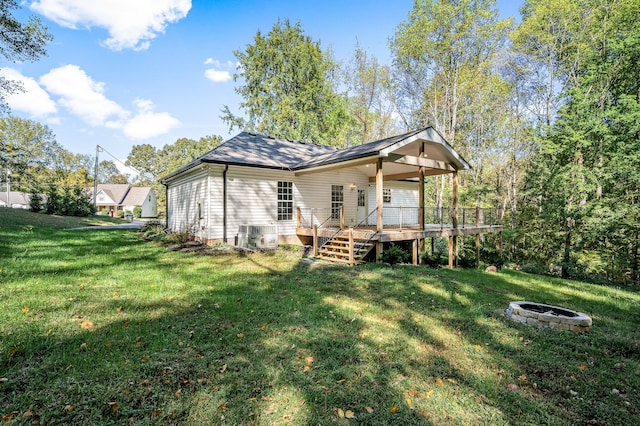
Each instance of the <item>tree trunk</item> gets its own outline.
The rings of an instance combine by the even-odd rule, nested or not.
[[[569,278],[569,273],[568,269],[570,261],[571,245],[571,232],[572,234],[571,228],[568,228],[565,235],[563,260],[561,270],[561,274],[562,278]]]

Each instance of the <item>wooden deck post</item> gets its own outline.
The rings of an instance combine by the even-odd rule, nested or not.
[[[377,208],[376,217],[376,229],[380,234],[383,230],[383,188],[384,182],[383,167],[383,163],[382,158],[378,158],[376,165],[376,204]],[[383,245],[380,241],[376,241],[376,261],[380,263],[383,249]]]
[[[353,233],[353,228],[349,228],[348,232],[349,244],[349,262],[350,266],[355,264],[355,260],[354,253],[355,247]]]
[[[475,239],[476,268],[480,267],[479,266],[480,260],[480,234],[476,232]],[[480,221],[480,209],[477,205],[475,211],[475,223],[476,227],[479,227]]]
[[[343,230],[345,229],[345,219],[344,206],[341,206],[340,209],[340,229]]]
[[[318,227],[317,225],[313,225],[313,257],[317,257],[319,253],[318,240]]]
[[[448,267],[453,269],[454,265],[454,238],[456,237],[450,236],[448,238]]]
[[[296,207],[297,219],[296,224],[296,228],[299,229],[301,228],[301,211],[300,207]]]
[[[425,185],[425,181],[424,168],[420,166],[419,171],[419,226],[421,231],[425,231],[425,199],[424,195]],[[425,250],[425,243],[423,238],[418,241],[418,254]],[[420,143],[420,149],[419,156],[422,157],[424,156],[424,143]],[[418,255],[418,265],[423,263],[422,259]]]
[[[452,227],[454,228],[454,232],[458,227],[458,193],[459,179],[457,171],[453,173],[452,181]],[[458,246],[457,245],[457,235],[453,235],[449,237],[449,262],[448,260],[449,267],[456,267],[457,265]]]
[[[414,265],[418,265],[419,261],[418,242],[420,240],[414,240],[412,244],[412,264]]]

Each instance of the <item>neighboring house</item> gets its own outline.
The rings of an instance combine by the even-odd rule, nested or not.
[[[9,207],[16,208],[29,209],[30,207],[31,194],[23,192],[10,191],[8,195],[6,191],[2,191],[0,194],[0,207],[7,207],[7,195],[9,198]]]
[[[157,217],[157,199],[154,191],[149,187],[135,187],[128,184],[97,184],[96,204],[98,212],[105,209],[117,211],[120,210],[128,210],[133,212],[134,206],[140,206],[142,209],[141,217]],[[84,189],[93,200],[93,187]]]
[[[457,216],[457,171],[469,169],[469,165],[444,139],[434,128],[427,128],[345,149],[269,137],[243,132],[160,180],[167,187],[167,227],[175,231],[189,231],[202,241],[234,242],[247,229],[246,225],[276,225],[280,243],[310,244],[313,237],[314,247],[319,250],[318,238],[331,239],[342,230],[373,230],[366,234],[366,244],[374,244],[379,256],[382,251],[382,244],[391,241],[410,241],[436,236],[461,235],[465,232],[458,228],[457,220],[444,226],[441,219],[437,232],[425,223],[424,176],[450,174],[454,176],[453,212]],[[457,228],[448,234],[442,232]]]

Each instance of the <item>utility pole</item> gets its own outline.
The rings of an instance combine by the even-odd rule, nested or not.
[[[11,172],[8,168],[6,171],[6,180],[7,186],[6,190],[7,194],[6,201],[6,207],[11,207],[10,198],[10,180]]]
[[[93,203],[95,208],[97,209],[97,179],[98,171],[99,157],[99,153],[101,149],[99,145],[96,145],[95,165],[94,172],[94,184]]]

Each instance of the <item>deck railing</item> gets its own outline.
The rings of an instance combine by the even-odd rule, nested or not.
[[[311,228],[315,225],[319,228],[344,228],[344,209],[318,208],[298,208],[299,228]],[[500,225],[502,220],[502,210],[495,208],[473,207],[469,208],[457,208],[457,227],[462,228],[476,226],[493,226]],[[420,223],[419,218],[421,209],[417,207],[392,207],[388,206],[383,208],[383,226],[393,228],[418,228]],[[425,207],[423,212],[425,227],[452,227],[454,223],[453,218],[454,209],[450,207]],[[376,225],[375,208],[369,212],[365,219],[354,228],[362,228]]]

